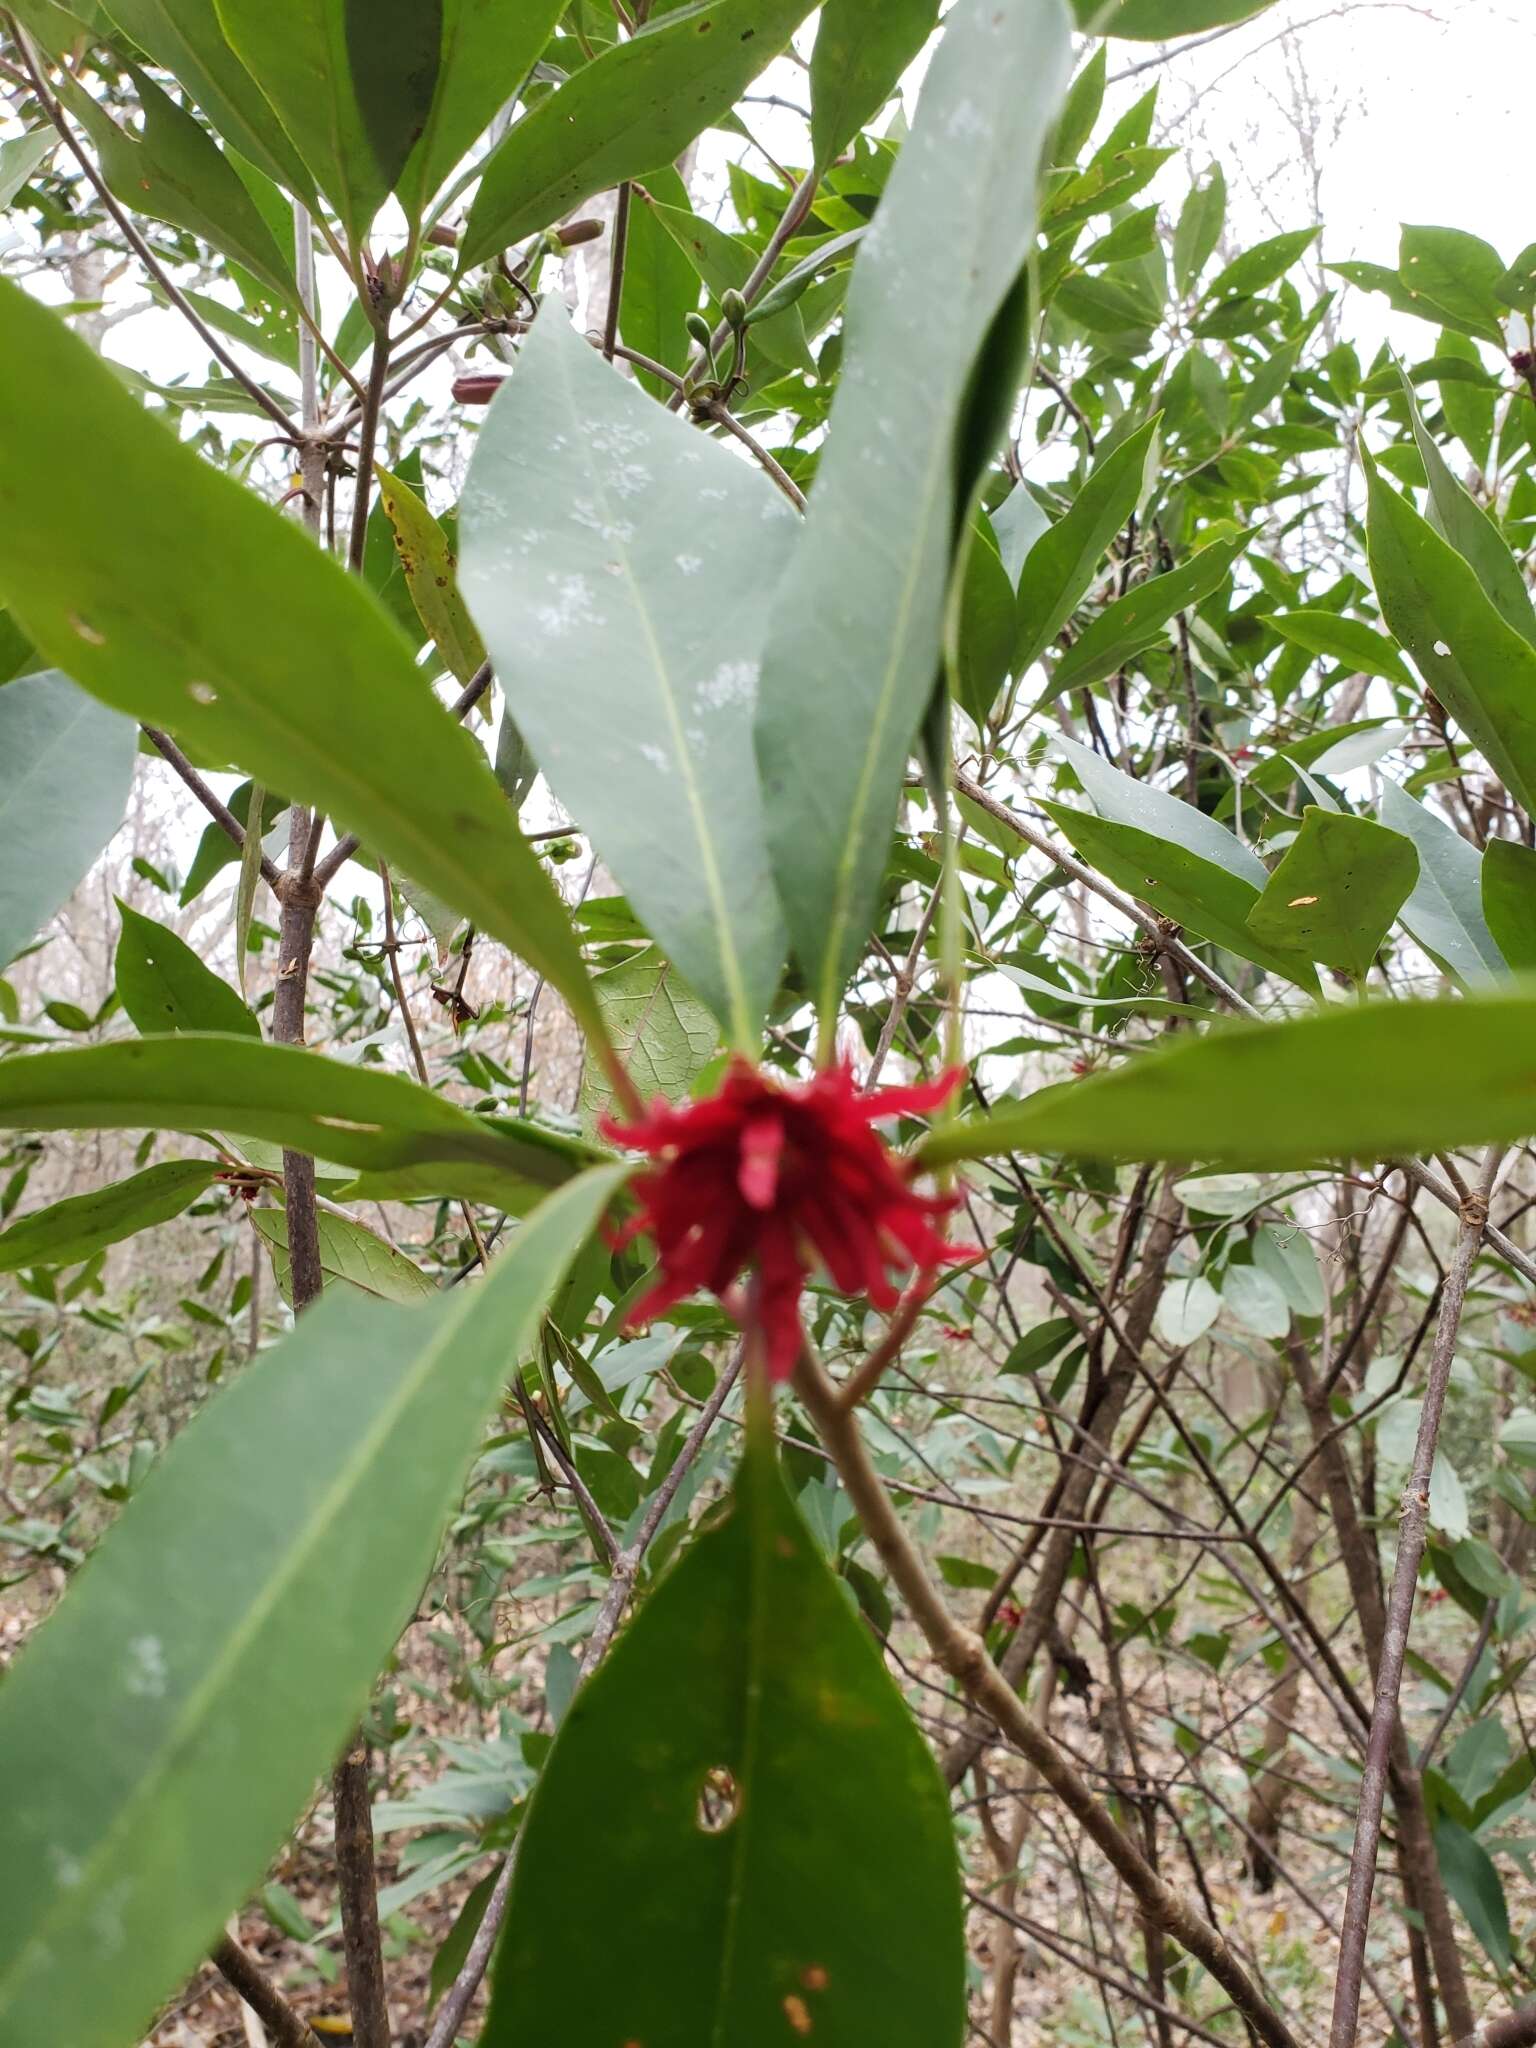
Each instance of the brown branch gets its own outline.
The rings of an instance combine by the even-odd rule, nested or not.
[[[141,728],[147,737],[237,848],[243,850],[245,842],[245,829],[167,733],[147,725]],[[275,887],[280,877],[280,872],[273,861],[263,852],[261,859],[261,875],[269,885]],[[260,832],[259,817],[253,828]]]
[[[226,1934],[210,1951],[210,1958],[226,1980],[262,2022],[278,2048],[322,2048],[319,2040],[302,2017],[257,1966],[255,1959],[239,1944]]]

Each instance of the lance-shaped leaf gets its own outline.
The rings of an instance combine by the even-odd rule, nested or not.
[[[461,269],[483,262],[526,234],[561,217],[593,194],[677,159],[700,132],[728,113],[754,76],[776,56],[809,10],[809,0],[702,0],[660,14],[637,34],[599,54],[517,122],[489,160],[466,226],[460,257]]]
[[[1395,637],[1408,650],[1425,681],[1528,812],[1536,812],[1536,647],[1510,624],[1487,595],[1476,570],[1369,464],[1368,550],[1372,575],[1384,615]]]
[[[1266,888],[1247,918],[1250,931],[1267,945],[1291,949],[1360,980],[1366,975],[1398,912],[1419,880],[1419,856],[1412,840],[1366,818],[1309,807],[1304,812],[1300,831],[1269,878]]]
[[[877,114],[932,31],[938,11],[935,0],[888,0],[873,8],[864,0],[823,0],[810,67],[812,141],[815,163],[824,170],[855,135]]]
[[[1071,32],[1062,0],[999,9],[991,0],[967,0],[953,10],[925,80],[918,115],[855,264],[846,307],[845,368],[806,526],[776,595],[756,728],[774,869],[792,940],[825,1029],[862,946],[883,870],[903,771],[940,668],[950,572],[975,469],[971,377],[1006,304],[1017,314],[1016,285],[1036,238],[1038,164],[1068,80]],[[943,290],[913,291],[922,278],[945,279]]]
[[[751,1043],[780,969],[785,942],[769,866],[750,737],[760,652],[776,576],[796,535],[796,515],[762,474],[663,409],[612,368],[575,332],[558,303],[548,303],[482,430],[461,505],[462,584],[493,657],[511,710],[552,788],[585,829],[663,949],[737,1042]]]
[[[75,2048],[121,2048],[190,1970],[263,1871],[366,1699],[370,1683],[411,1613],[492,1402],[623,1170],[610,1168],[573,1184],[519,1230],[484,1282],[413,1311],[340,1297],[317,1304],[290,1336],[219,1393],[174,1444],[11,1672],[0,1695],[0,1794],[6,1816],[6,1855],[0,1865],[0,2037],[20,2043],[59,2038]]]
[[[1176,568],[1145,581],[1114,601],[1090,624],[1056,664],[1041,701],[1106,678],[1161,637],[1176,614],[1194,607],[1222,585],[1251,536],[1246,533],[1209,543]]]
[[[261,89],[231,47],[210,0],[110,0],[104,10],[145,54],[173,75],[220,134],[264,174],[298,197],[313,202],[314,183]]]
[[[1371,1162],[1472,1143],[1517,1141],[1536,1131],[1531,1048],[1536,1027],[1536,994],[1511,992],[1428,1003],[1349,1003],[1304,1019],[1277,1024],[1232,1024],[1133,1060],[1105,1076],[1045,1089],[983,1117],[948,1126],[925,1141],[918,1157],[929,1168],[1013,1151],[1139,1160],[1195,1160],[1245,1169],[1281,1169],[1348,1157]]]
[[[411,1192],[445,1192],[521,1213],[600,1155],[579,1141],[530,1123],[481,1120],[412,1082],[374,1067],[344,1065],[315,1053],[232,1035],[179,1034],[13,1058],[0,1062],[0,1129],[226,1129],[318,1156],[364,1172],[414,1173]]]
[[[778,2048],[801,2036],[830,2048],[955,2048],[964,2033],[964,1957],[956,1856],[947,1807],[932,1759],[870,1639],[786,1493],[769,1443],[748,1448],[726,1517],[701,1537],[656,1591],[568,1711],[525,1821],[483,2048],[559,2040],[666,2048]],[[592,1927],[602,1927],[604,1968],[589,1968]]]
[[[1380,677],[1411,689],[1413,679],[1390,640],[1361,621],[1322,610],[1300,610],[1290,613],[1265,616],[1262,622],[1280,634],[1285,640],[1309,652],[1343,664],[1354,673]]]
[[[98,697],[135,716],[185,735],[195,753],[238,762],[264,784],[317,804],[358,833],[373,851],[516,951],[558,988],[601,1047],[604,1033],[566,906],[521,834],[481,750],[430,695],[404,641],[369,593],[298,528],[184,446],[140,410],[113,372],[45,308],[10,284],[0,289],[0,587],[33,638]],[[80,492],[76,480],[109,461],[114,491]]]
[[[402,479],[379,466],[380,502],[394,536],[397,556],[420,621],[436,645],[440,657],[459,682],[467,684],[485,660],[484,648],[457,585],[456,560],[444,529],[421,497]]]
[[[443,0],[287,0],[278,8],[266,0],[213,0],[226,37],[249,72],[258,79],[290,139],[343,223],[350,244],[358,246],[424,130],[436,85],[442,45]]]
[[[1381,784],[1380,813],[1382,823],[1412,841],[1420,858],[1419,881],[1400,911],[1402,923],[1421,946],[1468,986],[1486,985],[1507,975],[1508,969],[1486,921],[1481,900],[1483,858],[1475,848],[1441,818],[1385,778]]]
[[[1256,854],[1226,826],[1176,797],[1115,767],[1092,749],[1062,734],[1054,735],[1051,745],[1065,758],[1101,816],[1168,840],[1250,884],[1258,892],[1268,882],[1268,872]]]
[[[1068,512],[1031,546],[1024,560],[1018,593],[1018,633],[1013,666],[1022,673],[1047,650],[1090,586],[1112,541],[1141,507],[1152,487],[1160,453],[1160,414],[1135,431],[1099,461],[1077,493]]]
[[[399,181],[398,196],[408,215],[414,219],[531,70],[562,11],[562,0],[442,0],[441,50],[436,85],[422,134]]]
[[[179,936],[118,900],[122,926],[114,964],[115,989],[124,1010],[140,1033],[195,1032],[227,1032],[260,1037],[260,1024],[236,991],[213,972]]]
[[[152,1166],[131,1177],[23,1216],[0,1234],[0,1273],[36,1265],[64,1265],[88,1258],[97,1251],[180,1214],[212,1185],[218,1170],[215,1161],[172,1161]]]
[[[1536,972],[1536,851],[1506,840],[1491,840],[1482,858],[1480,901],[1493,939],[1509,968],[1518,973]]]
[[[48,671],[7,683],[0,691],[0,968],[7,964],[66,900],[121,823],[132,784],[137,738],[133,724],[95,701],[62,673]]]

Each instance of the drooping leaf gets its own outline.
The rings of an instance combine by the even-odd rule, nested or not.
[[[936,0],[890,0],[873,8],[861,0],[827,0],[822,7],[810,66],[812,147],[815,164],[824,170],[855,135],[877,114],[932,31],[938,12]]]
[[[586,830],[666,953],[736,1041],[751,1043],[779,972],[784,943],[768,862],[750,741],[758,661],[776,565],[785,561],[797,527],[793,512],[762,475],[647,398],[576,335],[559,304],[547,304],[484,425],[462,501],[462,584],[494,659],[511,709],[551,787]],[[565,680],[550,688],[552,663]]]
[[[0,967],[9,961],[62,905],[122,821],[132,783],[137,737],[132,723],[94,701],[61,672],[47,671],[8,683],[0,691]]]
[[[407,1255],[359,1222],[322,1208],[316,1218],[323,1284],[408,1306],[437,1294],[437,1288]],[[253,1208],[250,1221],[271,1252],[279,1288],[286,1300],[292,1303],[291,1266],[288,1255],[287,1220],[283,1209],[274,1206]]]
[[[8,1677],[0,1698],[0,1787],[8,1849],[0,1872],[0,2035],[19,2042],[61,2037],[77,2048],[118,2048],[187,1973],[261,1874],[364,1702],[371,1680],[409,1616],[496,1391],[530,1341],[545,1303],[612,1193],[621,1168],[588,1176],[543,1205],[482,1282],[413,1312],[349,1299],[320,1302],[283,1342],[216,1396],[179,1437]]]
[[[1147,422],[1100,460],[1076,495],[1068,512],[1031,548],[1023,564],[1019,587],[1018,637],[1014,659],[1015,671],[1022,673],[1048,649],[1096,577],[1109,545],[1143,504],[1155,479],[1160,452],[1160,415]]]
[[[1101,816],[1172,842],[1249,883],[1256,892],[1263,889],[1270,877],[1262,861],[1235,833],[1191,804],[1115,767],[1096,752],[1063,734],[1057,734],[1051,744],[1064,757]]]
[[[599,1155],[588,1145],[531,1123],[479,1119],[419,1085],[377,1068],[343,1064],[303,1050],[233,1035],[182,1034],[10,1058],[0,1063],[0,1129],[226,1129],[309,1153],[367,1173],[415,1174],[418,1191],[454,1194],[521,1214]]]
[[[1509,968],[1517,973],[1536,972],[1536,851],[1510,841],[1492,840],[1484,851],[1481,869],[1481,904],[1492,938]]]
[[[182,887],[179,902],[183,908],[192,903],[224,868],[241,860],[241,851],[220,824],[211,820],[202,833]],[[260,798],[258,839],[264,838],[287,807],[286,799],[268,791],[256,791]],[[236,787],[227,800],[230,811],[242,828],[246,826],[254,785],[247,780]]]
[[[1400,911],[1402,922],[1415,939],[1468,986],[1485,985],[1506,975],[1506,963],[1490,931],[1481,904],[1483,861],[1476,848],[1444,821],[1387,779],[1381,783],[1380,812],[1382,823],[1411,840],[1419,853],[1419,881]]]
[[[572,2038],[572,1985],[578,1982],[580,2039],[659,2048],[698,2048],[705,2042],[772,2048],[802,2035],[829,2048],[955,2048],[964,2033],[964,1957],[956,1859],[946,1801],[928,1749],[785,1490],[768,1443],[747,1450],[727,1516],[697,1540],[569,1707],[524,1824],[484,2045]],[[584,1968],[593,1924],[604,1928],[604,1969]]]
[[[235,990],[214,973],[179,936],[117,900],[123,926],[115,957],[115,988],[125,1013],[141,1033],[192,1032],[230,1032],[260,1038],[260,1025]]]
[[[1530,1075],[1536,996],[1516,992],[1443,1001],[1341,1005],[1316,1016],[1277,1024],[1234,1023],[1177,1046],[1142,1055],[1110,1074],[1043,1090],[981,1118],[950,1126],[926,1140],[919,1157],[931,1166],[1013,1150],[1126,1159],[1195,1159],[1236,1168],[1282,1168],[1350,1157],[1373,1161],[1472,1143],[1521,1140],[1536,1130]]]
[[[844,334],[845,367],[805,529],[775,596],[756,730],[774,870],[793,945],[825,1027],[865,939],[905,763],[938,676],[951,567],[977,465],[1001,421],[982,423],[971,397],[1011,404],[1020,298],[1015,289],[1035,239],[1038,165],[1070,72],[1070,31],[1061,0],[1021,9],[968,0],[952,12],[925,79],[919,110],[853,269]],[[930,296],[912,292],[914,276],[948,277],[951,287]],[[972,375],[990,340],[1002,353],[973,390]]]
[[[1174,275],[1179,289],[1187,293],[1197,280],[1216,250],[1225,218],[1227,195],[1225,176],[1219,163],[1212,163],[1202,182],[1192,187],[1181,209],[1175,231],[1173,254]]]
[[[446,665],[460,683],[467,684],[484,662],[484,648],[457,587],[456,560],[442,525],[409,484],[379,466],[380,502],[393,530],[398,559],[420,619]]]
[[[442,43],[443,0],[289,0],[279,9],[262,0],[213,0],[227,40],[261,88],[322,192],[335,208],[353,248],[361,243],[377,210],[394,185],[425,126],[436,83]]]
[[[1504,1888],[1490,1855],[1476,1837],[1447,1814],[1435,1821],[1434,1834],[1437,1861],[1446,1886],[1478,1940],[1500,1973],[1509,1972],[1513,1958],[1510,1922]]]
[[[1305,610],[1264,616],[1263,622],[1288,641],[1307,651],[1345,665],[1354,673],[1383,677],[1406,688],[1412,688],[1412,678],[1391,642],[1363,622],[1327,611]]]
[[[1418,881],[1420,865],[1415,842],[1373,820],[1312,806],[1304,811],[1300,831],[1278,864],[1248,918],[1249,929],[1268,945],[1300,952],[1358,980],[1366,976],[1398,912]]]
[[[0,293],[0,584],[39,645],[66,660],[83,685],[119,709],[187,736],[193,746],[239,762],[267,785],[320,804],[383,857],[518,952],[560,990],[600,1045],[602,1026],[565,906],[521,835],[480,749],[431,697],[399,636],[369,595],[297,527],[171,437],[137,408],[110,369],[40,304],[9,284]],[[75,478],[110,459],[115,492],[80,492]],[[119,516],[120,495],[136,505],[133,521]]]
[[[1369,471],[1368,547],[1371,570],[1386,621],[1438,698],[1528,811],[1536,810],[1536,647],[1506,622],[1486,594],[1475,570],[1383,477],[1373,463]]]
[[[620,332],[624,344],[680,375],[694,346],[683,323],[700,301],[700,278],[691,260],[637,191],[631,206],[621,297]],[[687,187],[671,165],[644,174],[644,191],[665,204],[686,208],[688,201]],[[667,398],[671,387],[645,370],[636,370],[637,378],[653,397]]]
[[[437,78],[424,128],[399,179],[398,196],[409,218],[415,218],[533,67],[562,10],[560,0],[441,0],[441,43]]]
[[[1223,584],[1251,536],[1247,533],[1211,542],[1174,569],[1144,581],[1110,604],[1084,631],[1055,664],[1043,699],[1102,680],[1161,637],[1177,613],[1190,610]]]
[[[728,112],[754,76],[776,56],[809,9],[808,0],[701,0],[660,14],[635,36],[605,50],[517,122],[490,158],[468,218],[460,254],[461,268],[480,264],[530,232],[568,213],[591,195],[677,159],[697,135]]]
[[[0,1273],[37,1265],[67,1265],[89,1257],[99,1250],[182,1213],[212,1185],[218,1169],[214,1161],[184,1160],[161,1163],[123,1180],[26,1214],[0,1234]]]

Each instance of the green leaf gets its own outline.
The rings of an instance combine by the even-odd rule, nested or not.
[[[776,56],[809,10],[809,0],[702,0],[661,14],[633,37],[605,50],[519,120],[489,159],[469,216],[460,253],[460,269],[480,264],[530,232],[564,216],[591,195],[677,159],[700,132],[725,117],[756,74]]]
[[[0,1129],[229,1129],[373,1174],[415,1175],[416,1191],[454,1194],[521,1214],[599,1155],[585,1144],[530,1123],[479,1119],[415,1083],[377,1068],[348,1065],[303,1050],[236,1036],[179,1034],[0,1060]]]
[[[1430,300],[1436,308],[1452,315],[1461,328],[1502,347],[1502,319],[1509,317],[1499,291],[1506,267],[1495,249],[1478,237],[1456,229],[1404,225],[1400,243],[1400,274],[1410,294]]]
[[[880,110],[932,32],[939,11],[935,0],[885,0],[873,8],[864,0],[824,0],[810,66],[812,147],[815,166],[823,171]]]
[[[322,192],[335,208],[353,249],[361,244],[380,205],[392,189],[425,126],[436,86],[442,40],[444,0],[288,0],[278,9],[265,0],[213,0],[226,38],[265,94]]]
[[[710,294],[718,300],[726,289],[741,290],[754,266],[757,254],[747,240],[733,236],[690,208],[665,205],[652,199],[647,209],[688,257]],[[800,312],[792,304],[766,318],[761,313],[752,321],[751,346],[780,368],[816,375],[816,361],[810,350]]]
[[[382,507],[393,531],[398,558],[420,620],[448,668],[460,683],[467,684],[485,661],[484,648],[456,583],[456,560],[444,529],[420,496],[402,479],[377,466]]]
[[[211,821],[203,830],[178,899],[182,907],[189,905],[223,869],[241,859],[241,851],[219,823]],[[258,840],[267,834],[287,807],[286,799],[263,790],[260,794]],[[243,829],[246,823],[254,785],[247,781],[240,784],[228,797],[228,807]]]
[[[958,593],[953,680],[955,695],[980,732],[984,733],[988,716],[1009,668],[1015,621],[1015,591],[983,513],[979,515],[968,545]]]
[[[147,1035],[170,1032],[235,1033],[260,1038],[260,1025],[234,989],[209,969],[180,937],[117,900],[123,926],[115,958],[115,987],[123,1009],[138,1031]]]
[[[364,1703],[370,1683],[411,1612],[498,1387],[532,1337],[546,1301],[618,1183],[618,1169],[588,1176],[542,1207],[479,1284],[412,1312],[347,1298],[321,1301],[285,1340],[215,1397],[177,1439],[8,1676],[0,1698],[0,1790],[8,1850],[0,1869],[0,2034],[13,2041],[69,2040],[72,2048],[120,2048],[189,1971],[264,1870]]]
[[[1070,71],[1070,34],[1062,0],[1002,10],[987,0],[966,0],[952,11],[925,80],[919,111],[853,269],[844,330],[845,367],[801,540],[775,595],[756,730],[774,870],[793,945],[825,1029],[865,940],[909,748],[938,680],[951,570],[980,455],[997,421],[983,427],[971,401],[981,393],[1012,403],[1017,285],[1035,241],[1038,166]],[[913,291],[914,278],[948,279],[942,291]],[[992,343],[999,358],[977,368]]]
[[[88,1258],[97,1251],[180,1214],[214,1182],[218,1169],[215,1162],[182,1160],[155,1165],[127,1179],[29,1213],[0,1234],[0,1273],[41,1264],[61,1267]]]
[[[1303,813],[1301,829],[1279,863],[1248,919],[1249,929],[1268,946],[1298,951],[1360,981],[1366,976],[1398,912],[1418,881],[1420,862],[1414,842],[1366,818],[1309,807]]]
[[[1412,841],[1420,857],[1419,881],[1400,911],[1402,923],[1424,949],[1441,962],[1467,986],[1485,985],[1505,977],[1508,969],[1486,921],[1481,904],[1483,861],[1479,851],[1444,821],[1387,779],[1381,780],[1380,813],[1382,824]]]
[[[681,374],[693,347],[683,321],[698,307],[700,279],[692,261],[637,193],[631,206],[622,285],[620,332],[625,345]],[[671,165],[645,174],[645,191],[666,203],[687,209],[689,192]],[[666,399],[673,387],[637,368],[634,375],[653,397]]]
[[[521,835],[480,749],[431,696],[400,637],[372,597],[299,529],[142,414],[110,369],[35,300],[8,284],[0,292],[0,583],[39,646],[52,650],[86,688],[121,709],[186,736],[194,751],[238,762],[268,786],[316,803],[358,833],[373,851],[520,954],[558,988],[601,1046],[601,1025],[566,907]],[[76,479],[110,460],[115,491],[81,493]]]
[[[139,48],[174,76],[221,135],[266,176],[311,204],[315,196],[314,184],[262,91],[228,43],[210,0],[106,0],[106,11]]]
[[[1192,187],[1180,212],[1173,243],[1173,262],[1175,278],[1180,292],[1189,292],[1216,250],[1225,218],[1227,198],[1226,182],[1220,163],[1212,163],[1203,183]]]
[[[57,132],[49,126],[0,143],[0,210],[8,208],[18,193],[51,158],[59,143]]]
[[[9,961],[61,907],[122,821],[133,779],[137,735],[131,723],[98,704],[61,672],[47,670],[0,687],[0,967]]]
[[[779,973],[785,943],[771,880],[750,742],[758,656],[775,578],[797,531],[793,512],[761,473],[654,403],[589,347],[556,302],[548,302],[482,429],[461,504],[462,583],[493,656],[511,709],[553,790],[582,825],[668,956],[738,1044],[752,1043]]]
[[[534,66],[562,11],[562,0],[441,0],[441,45],[437,79],[423,131],[399,180],[398,194],[409,219],[418,219],[426,204]]]
[[[1284,276],[1321,232],[1315,227],[1282,234],[1269,239],[1242,254],[1217,275],[1206,294],[1208,300],[1255,295]]]
[[[363,1224],[321,1208],[316,1219],[324,1284],[408,1306],[435,1295],[439,1289],[407,1256]],[[286,1216],[280,1207],[257,1207],[250,1212],[252,1224],[270,1250],[279,1288],[286,1302],[293,1303]]]
[[[1536,971],[1536,851],[1510,841],[1492,840],[1484,851],[1481,872],[1481,903],[1490,933],[1508,967],[1519,974]]]
[[[1528,812],[1536,812],[1536,648],[1504,620],[1486,594],[1474,569],[1383,478],[1374,464],[1369,464],[1368,554],[1377,594],[1386,621],[1437,696]]]
[[[1344,664],[1352,673],[1382,677],[1410,690],[1414,681],[1391,642],[1361,621],[1320,610],[1301,610],[1289,613],[1263,615],[1262,622],[1280,634],[1287,641],[1308,652]]]
[[[1178,612],[1190,610],[1222,585],[1252,536],[1247,532],[1207,544],[1177,568],[1142,582],[1106,607],[1056,663],[1041,701],[1103,679],[1163,636],[1166,627]]]
[[[1101,458],[1076,495],[1069,511],[1033,544],[1024,562],[1019,585],[1017,641],[1013,666],[1021,674],[1050,647],[1099,572],[1108,547],[1144,503],[1156,479],[1161,455],[1159,414],[1124,439],[1109,454]]]
[[[142,72],[131,71],[143,116],[142,135],[131,136],[64,70],[59,80],[63,101],[88,132],[100,158],[102,171],[113,193],[129,209],[189,230],[241,265],[282,299],[292,302],[297,292],[290,265],[241,178],[199,123]]]
[[[964,2033],[964,1957],[958,1871],[948,1808],[934,1764],[878,1654],[785,1491],[770,1446],[760,1442],[746,1453],[726,1517],[703,1534],[656,1590],[567,1713],[525,1819],[483,2048],[533,2041],[645,2042],[647,2048],[777,2048],[803,2034],[826,2048],[954,2048]],[[592,1927],[603,1928],[603,1969],[590,1968]]]
[[[1509,1914],[1503,1886],[1490,1856],[1473,1834],[1447,1815],[1435,1820],[1434,1839],[1441,1876],[1480,1944],[1501,1973],[1511,1970],[1513,1959]]]
[[[1098,33],[1142,41],[1158,41],[1236,24],[1263,12],[1273,0],[1121,0],[1117,7],[1112,0],[1073,0],[1079,25]]]
[[[644,953],[596,977],[595,986],[615,1044],[642,1099],[680,1100],[716,1051],[719,1033],[710,1012],[698,1001],[675,968],[651,948]],[[612,1089],[605,1076],[590,1066],[583,1073],[581,1101],[586,1116],[592,1121],[612,1103]]]
[[[1372,1161],[1466,1144],[1524,1139],[1536,1128],[1530,1077],[1536,994],[1513,992],[1428,1003],[1350,1004],[1283,1024],[1232,1024],[1165,1050],[1142,1054],[1110,1074],[1043,1090],[986,1118],[949,1126],[925,1142],[918,1156],[925,1167],[1015,1150],[1137,1160],[1199,1160],[1234,1168],[1277,1169],[1351,1157]]]
[[[1096,752],[1065,735],[1056,734],[1051,745],[1064,757],[1101,816],[1172,842],[1248,883],[1256,893],[1265,887],[1270,877],[1261,859],[1228,828],[1190,804],[1113,766]]]
[[[1285,1338],[1290,1328],[1290,1307],[1278,1281],[1272,1274],[1254,1265],[1232,1265],[1226,1272],[1221,1281],[1221,1299],[1235,1320],[1254,1335],[1273,1341]]]

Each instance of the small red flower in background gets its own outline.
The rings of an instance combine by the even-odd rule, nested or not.
[[[657,1163],[633,1183],[641,1207],[619,1235],[621,1244],[644,1232],[657,1243],[661,1278],[629,1311],[629,1323],[650,1319],[700,1289],[724,1297],[744,1270],[753,1268],[770,1375],[781,1380],[792,1372],[800,1342],[799,1304],[807,1272],[818,1261],[844,1294],[865,1294],[876,1308],[891,1309],[900,1297],[891,1275],[929,1271],[976,1255],[947,1245],[935,1224],[956,1206],[956,1199],[914,1193],[911,1166],[894,1155],[871,1127],[877,1119],[935,1110],[962,1081],[962,1070],[952,1069],[930,1084],[861,1094],[846,1064],[821,1070],[806,1084],[781,1085],[738,1057],[713,1097],[680,1105],[654,1104],[632,1125],[604,1117],[604,1136],[648,1153]]]

